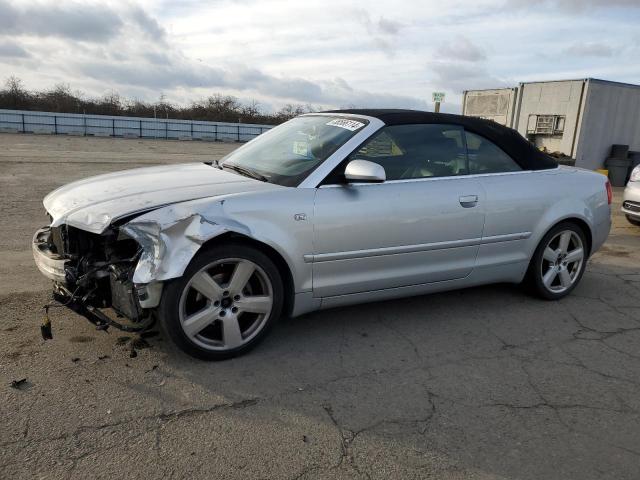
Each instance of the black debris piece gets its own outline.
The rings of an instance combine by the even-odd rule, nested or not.
[[[129,357],[132,358],[136,358],[137,356],[138,355],[136,350],[132,349],[130,352]]]
[[[130,341],[132,337],[128,336],[119,336],[116,341],[116,345],[124,345]]]
[[[101,355],[103,356],[98,356],[98,360],[103,360],[108,359],[111,357],[108,355]]]
[[[24,378],[17,380],[13,380],[10,385],[12,388],[16,389],[20,389],[24,386],[26,386],[27,379],[25,378]]]
[[[80,361],[80,358],[78,357],[74,357],[70,360],[74,363],[76,363]]]
[[[41,333],[43,340],[50,340],[53,338],[52,334],[52,330],[51,323],[48,312],[49,308],[49,305],[44,305],[44,317],[42,325],[40,327]]]

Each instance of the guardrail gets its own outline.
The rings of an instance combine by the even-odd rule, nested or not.
[[[138,138],[220,141],[248,141],[273,127],[269,125],[219,122],[204,122],[185,120],[74,114],[9,110],[0,109],[0,132],[47,134],[64,134],[69,135]]]

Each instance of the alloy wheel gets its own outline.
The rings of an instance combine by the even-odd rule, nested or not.
[[[261,267],[249,260],[238,258],[229,258],[215,261],[207,265],[194,274],[184,288],[181,296],[179,309],[180,323],[184,333],[191,341],[208,350],[222,351],[233,350],[249,342],[263,329],[273,307],[273,288],[269,278]]]
[[[542,257],[541,273],[543,285],[551,292],[556,293],[562,293],[569,289],[576,282],[580,275],[585,256],[584,248],[582,240],[578,234],[571,230],[564,230],[555,235],[549,242],[545,248]]]

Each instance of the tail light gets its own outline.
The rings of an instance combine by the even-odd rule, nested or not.
[[[611,205],[613,196],[611,184],[610,184],[609,180],[606,180],[606,184],[605,182],[607,195],[608,204]]]

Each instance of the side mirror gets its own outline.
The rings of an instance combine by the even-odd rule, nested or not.
[[[386,181],[386,174],[384,169],[380,164],[365,160],[356,160],[349,161],[345,169],[345,177],[348,182],[357,182],[380,183]]]

